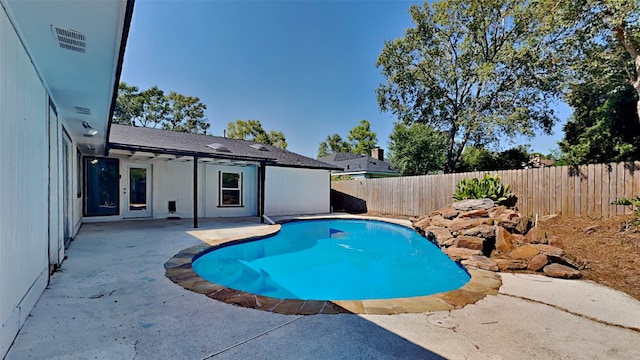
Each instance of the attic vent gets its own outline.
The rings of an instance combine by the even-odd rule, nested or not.
[[[263,151],[269,151],[267,147],[261,144],[251,144],[250,147],[251,147],[258,150]]]
[[[74,111],[79,114],[86,115],[91,115],[91,110],[90,108],[82,107],[76,107],[78,106],[74,107]]]
[[[85,53],[86,49],[85,35],[75,30],[70,29],[66,29],[51,25],[52,32],[56,40],[61,48],[81,53]]]
[[[219,143],[208,144],[207,146],[217,151],[222,152],[231,152],[227,147]]]

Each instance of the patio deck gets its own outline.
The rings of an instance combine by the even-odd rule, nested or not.
[[[7,355],[7,359],[233,359],[239,358],[290,359],[464,359],[527,358],[531,359],[640,358],[640,302],[624,294],[590,282],[549,279],[541,276],[502,274],[503,285],[498,295],[486,297],[475,304],[453,311],[390,315],[347,314],[302,316],[284,315],[240,307],[216,301],[178,286],[165,277],[164,263],[182,249],[199,244],[201,240],[191,235],[191,220],[146,220],[109,223],[85,224],[68,250],[69,257],[52,277],[49,287],[40,299]],[[256,218],[202,219],[199,231],[206,231],[208,236],[243,233],[249,235],[270,230]]]

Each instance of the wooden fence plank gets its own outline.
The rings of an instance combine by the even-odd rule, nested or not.
[[[614,201],[623,197],[624,197],[624,179],[625,171],[623,162],[616,164],[617,175],[616,190],[616,198],[611,201]],[[622,205],[618,205],[620,206],[616,206],[616,211],[617,215],[622,215],[626,213],[627,207]]]
[[[610,184],[612,169],[607,164],[603,164],[601,173],[602,175],[602,191],[601,189],[602,196],[602,206],[601,210],[603,218],[608,218],[611,216],[610,195]]]
[[[593,181],[594,187],[593,213],[591,215],[595,218],[602,218],[602,173],[603,167],[599,164],[594,166],[594,173],[592,181]]]
[[[628,199],[633,199],[633,174],[634,168],[632,162],[627,162],[623,164],[624,168],[625,175],[624,190],[624,197]],[[632,209],[626,206],[625,214],[629,214],[632,213]]]

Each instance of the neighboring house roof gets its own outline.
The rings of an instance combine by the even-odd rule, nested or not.
[[[252,161],[264,161],[273,166],[295,167],[336,170],[335,166],[285,150],[269,145],[259,144],[250,141],[213,136],[131,126],[112,124],[108,145],[110,149],[115,149],[147,152],[161,154],[170,154],[188,156],[196,156],[227,159],[234,159]]]
[[[389,162],[377,159],[367,155],[344,153],[335,153],[328,156],[319,158],[318,160],[324,162],[340,167],[343,171],[336,171],[337,173],[348,172],[346,173],[355,172],[380,173],[387,173],[392,174],[397,173]]]

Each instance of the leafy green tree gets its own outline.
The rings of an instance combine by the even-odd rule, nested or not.
[[[466,148],[463,152],[459,168],[459,172],[476,171],[504,170],[513,169],[521,169],[530,161],[530,155],[528,146],[520,145],[513,148],[500,152],[493,152],[481,146],[471,146]]]
[[[335,133],[329,136],[319,145],[318,158],[327,156],[336,153],[348,153],[370,155],[372,150],[377,147],[377,137],[376,133],[372,131],[369,121],[365,120],[361,120],[355,127],[350,130],[347,136],[348,140],[344,140],[339,134]]]
[[[357,126],[350,130],[347,137],[353,148],[352,148],[351,152],[357,154],[362,154],[369,155],[373,149],[377,147],[377,137],[376,133],[371,130],[371,126],[368,120],[361,120]]]
[[[573,165],[637,160],[640,156],[640,125],[635,107],[637,94],[630,84],[622,84],[615,82],[602,86],[587,82],[573,87],[567,98],[567,102],[575,111],[563,128],[564,138],[559,144],[562,152],[561,158],[565,163]]]
[[[167,119],[162,124],[163,129],[168,130],[193,133],[202,133],[206,134],[207,129],[211,126],[206,121],[204,114],[207,105],[202,104],[198,97],[185,96],[175,92],[170,92],[166,98],[168,103],[169,115]]]
[[[389,137],[390,162],[403,176],[416,175],[423,175],[441,170],[445,161],[445,149],[446,137],[443,133],[438,131],[427,125],[420,123],[415,123],[408,125],[402,122],[396,122],[393,130]]]
[[[339,134],[335,133],[332,135],[327,136],[326,140],[321,143],[320,144],[318,152],[318,158],[323,157],[330,155],[334,153],[351,153],[353,148],[351,144],[343,139]]]
[[[114,112],[113,123],[134,126],[161,128],[175,131],[206,134],[210,126],[205,117],[204,112],[207,108],[198,97],[185,96],[175,92],[171,92],[166,96],[162,90],[155,86],[141,92],[138,87],[121,82],[118,91],[118,95]]]
[[[485,1],[443,0],[429,4],[411,6],[410,11],[414,26],[406,30],[404,37],[386,42],[376,64],[387,81],[377,88],[378,102],[381,110],[391,112],[406,124],[421,123],[426,124],[446,135],[445,143],[446,159],[443,168],[445,172],[453,172],[459,163],[462,152],[467,145],[482,145],[496,142],[505,137],[513,137],[518,134],[533,135],[539,128],[548,133],[557,120],[550,106],[557,95],[562,74],[557,70],[552,50],[558,45],[557,38],[538,36],[542,21],[536,20],[538,8],[528,1],[489,0]]]
[[[581,83],[583,73],[600,72],[603,64],[608,64],[618,76],[619,85],[630,85],[635,91],[635,113],[640,116],[640,2],[636,0],[539,0],[539,4],[550,11],[537,13],[547,26],[547,32],[545,36],[558,38],[562,40],[561,57],[567,63],[568,83],[572,85]]]
[[[234,122],[229,122],[226,129],[226,136],[230,138],[247,140],[269,145],[284,149],[288,146],[285,135],[282,132],[271,130],[268,134],[263,128],[259,120],[251,119],[249,120],[237,120]]]

